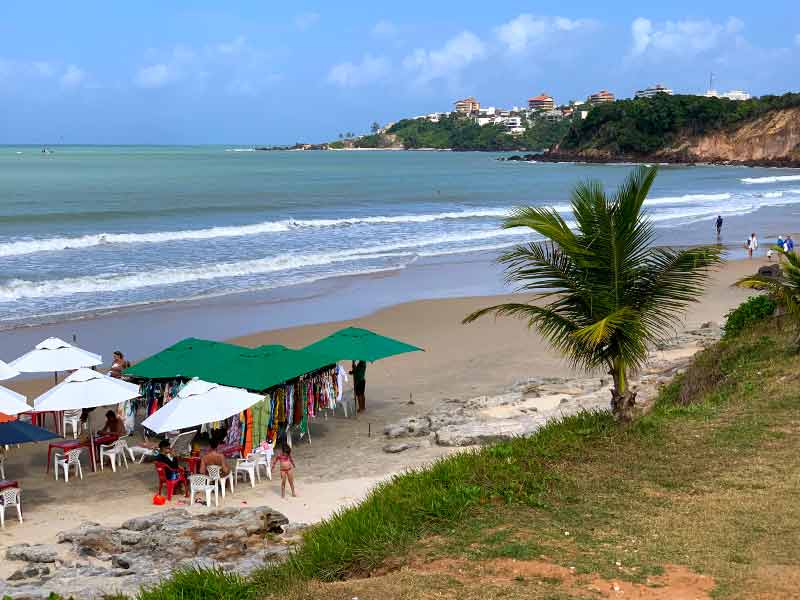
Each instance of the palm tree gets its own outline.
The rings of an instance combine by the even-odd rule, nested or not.
[[[686,307],[700,298],[709,270],[721,262],[721,248],[701,247],[677,250],[652,246],[655,233],[652,223],[641,211],[657,172],[655,168],[639,167],[632,172],[613,196],[608,197],[599,181],[580,183],[572,192],[573,229],[555,209],[528,207],[515,209],[503,224],[505,228],[528,227],[545,238],[543,243],[534,242],[518,245],[497,260],[506,267],[507,280],[518,284],[518,291],[535,293],[534,299],[544,303],[506,303],[482,309],[466,317],[463,322],[469,323],[488,313],[523,318],[577,367],[589,370],[605,368],[612,377],[611,408],[617,420],[628,421],[633,417],[636,394],[629,386],[627,378],[645,364],[649,346],[663,339],[679,322]]]
[[[793,251],[787,252],[782,248],[776,246],[772,249],[786,258],[787,262],[781,264],[781,275],[777,277],[757,274],[738,280],[735,285],[741,287],[766,291],[777,303],[782,310],[790,319],[795,327],[796,333],[795,343],[798,350],[800,350],[800,258]]]

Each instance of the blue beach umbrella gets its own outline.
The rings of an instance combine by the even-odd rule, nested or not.
[[[44,441],[60,437],[60,436],[46,429],[32,425],[26,422],[16,420],[2,423],[0,423],[0,445],[9,445],[32,442]]]

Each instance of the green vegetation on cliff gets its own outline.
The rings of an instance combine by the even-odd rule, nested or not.
[[[613,155],[651,155],[668,146],[680,136],[704,134],[734,126],[756,118],[770,111],[800,106],[800,94],[788,93],[781,96],[765,96],[744,101],[689,95],[658,95],[654,97],[622,100],[593,107],[586,118],[573,123],[560,145],[559,151],[566,153],[596,151]]]
[[[562,139],[569,127],[569,123],[565,121],[559,122],[535,121],[522,135],[512,135],[501,125],[489,125],[479,126],[470,119],[455,115],[450,115],[435,123],[422,119],[402,119],[387,130],[388,135],[374,134],[362,137],[354,141],[355,147],[368,148],[376,148],[387,147],[392,136],[407,149],[429,148],[468,151],[494,151],[543,150]]]

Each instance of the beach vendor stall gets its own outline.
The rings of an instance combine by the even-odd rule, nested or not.
[[[127,369],[125,375],[141,384],[142,407],[149,417],[180,394],[183,385],[192,378],[245,390],[260,395],[261,401],[228,418],[205,423],[203,430],[213,435],[220,435],[217,431],[224,431],[223,451],[229,455],[240,454],[244,456],[264,442],[274,443],[287,437],[291,428],[299,429],[301,435],[308,435],[308,419],[323,410],[334,410],[338,394],[337,367],[329,357],[306,351],[290,349],[279,345],[269,345],[251,348],[189,337]]]
[[[372,361],[405,352],[418,351],[417,347],[365,330],[350,328],[337,332],[334,344],[315,348],[291,349],[281,345],[266,345],[253,348],[194,338],[187,338],[125,370],[125,375],[140,384],[141,407],[148,417],[180,395],[184,385],[195,376],[203,381],[236,388],[260,395],[261,400],[231,416],[206,422],[203,429],[211,435],[224,435],[223,450],[231,456],[239,452],[243,457],[264,443],[273,444],[291,440],[293,431],[310,442],[310,421],[318,416],[332,414],[342,400],[344,369],[336,363],[340,360],[351,359]]]
[[[365,411],[366,363],[409,352],[423,351],[422,349],[398,340],[384,336],[363,328],[347,327],[336,332],[302,349],[331,357],[336,361],[349,360],[353,362],[354,394],[358,412]]]

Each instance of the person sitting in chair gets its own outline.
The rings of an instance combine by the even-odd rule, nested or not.
[[[120,435],[124,435],[125,432],[123,420],[118,417],[114,411],[110,410],[106,412],[106,422],[103,428],[97,433],[100,435],[109,434]]]
[[[221,474],[223,478],[228,475],[230,471],[225,456],[217,450],[220,442],[216,439],[212,438],[209,445],[210,447],[209,451],[203,456],[200,465],[200,474],[207,474],[207,466],[217,466],[221,467]]]
[[[167,467],[166,471],[167,479],[173,480],[178,479],[182,468],[177,458],[173,455],[173,451],[168,440],[163,440],[159,442],[158,449],[154,455],[154,461],[162,463]]]

